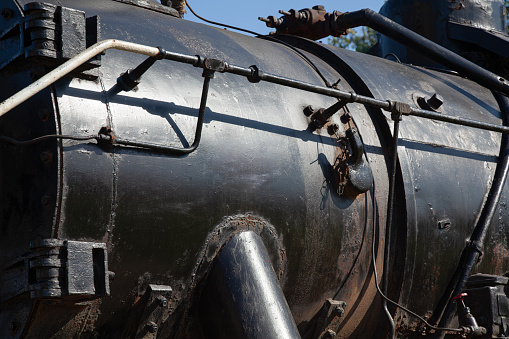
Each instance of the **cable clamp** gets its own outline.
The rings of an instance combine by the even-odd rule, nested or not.
[[[401,121],[402,119],[402,115],[407,115],[411,113],[411,109],[410,105],[399,101],[395,101],[387,100],[387,101],[389,105],[387,109],[386,110],[390,112],[391,112],[391,117],[393,121]]]
[[[205,58],[204,63],[203,65],[204,69],[216,72],[224,72],[228,69],[228,65],[225,61],[217,59],[211,58]]]
[[[250,76],[249,74],[247,77],[248,81],[252,83],[257,83],[261,81],[264,73],[255,65],[253,65],[248,68],[251,70]]]
[[[484,253],[483,251],[483,247],[481,243],[477,241],[472,241],[469,243],[469,247],[473,250],[478,252],[479,254],[479,258],[481,258],[482,257]]]
[[[353,92],[350,92],[350,98],[346,100],[351,103],[358,101],[357,100],[358,96],[355,92],[351,91]]]
[[[99,132],[96,139],[98,143],[99,144],[103,146],[110,146],[114,144],[116,144],[116,137],[114,133],[110,127],[102,127]]]
[[[159,46],[157,47],[159,51],[159,53],[155,57],[159,60],[161,60],[165,58],[166,54],[167,53],[165,49]]]

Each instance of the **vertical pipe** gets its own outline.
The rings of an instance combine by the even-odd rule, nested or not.
[[[499,158],[492,185],[477,224],[470,238],[469,243],[464,250],[463,261],[460,262],[458,270],[457,281],[452,292],[447,290],[446,293],[449,299],[439,323],[439,327],[447,327],[454,316],[454,312],[455,306],[452,298],[460,294],[464,288],[467,281],[472,271],[483,252],[486,235],[500,200],[501,195],[505,185],[509,170],[509,141],[507,135],[503,134]],[[507,125],[509,118],[509,99],[501,94],[495,93],[497,99],[503,113],[504,124]],[[446,333],[439,333],[435,336],[442,339]]]
[[[199,315],[202,328],[206,329],[208,336],[214,338],[277,338],[286,339],[300,338],[296,325],[273,269],[266,249],[260,237],[251,230],[235,234],[224,246],[216,258],[206,280],[199,302]]]
[[[391,231],[393,220],[394,208],[396,175],[398,156],[398,146],[399,124],[402,118],[402,113],[393,113],[392,118],[394,122],[393,141],[393,155],[391,165],[389,183],[389,192],[388,203],[387,218],[385,242],[384,255],[383,280],[382,289],[383,294],[387,296],[389,280],[390,249]],[[383,304],[384,311],[389,319],[391,335],[391,339],[395,337],[395,327],[393,319],[387,305],[387,301],[384,297]]]

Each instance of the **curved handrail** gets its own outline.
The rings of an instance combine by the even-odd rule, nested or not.
[[[156,57],[160,52],[159,48],[113,39],[107,39],[99,42],[90,47],[56,68],[33,83],[7,99],[0,104],[0,117],[2,116],[40,91],[71,72],[97,55],[109,49],[115,49]]]

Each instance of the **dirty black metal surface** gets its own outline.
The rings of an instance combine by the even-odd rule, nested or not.
[[[392,120],[387,113],[357,104],[344,104],[337,113],[327,114],[319,127],[311,129],[313,119],[305,109],[326,109],[338,103],[335,99],[269,83],[252,83],[237,75],[216,72],[209,84],[200,145],[189,154],[167,154],[137,146],[146,143],[186,148],[194,142],[203,83],[202,69],[165,60],[155,61],[131,91],[121,91],[116,83],[120,75],[144,62],[145,56],[110,50],[102,58],[96,78],[65,78],[1,118],[0,134],[23,140],[46,134],[95,135],[105,127],[130,144],[112,145],[66,140],[17,147],[0,141],[2,270],[18,271],[14,263],[29,252],[31,241],[50,238],[106,245],[110,296],[73,305],[45,300],[34,306],[28,295],[21,293],[14,303],[1,305],[0,323],[15,338],[40,332],[45,335],[117,337],[121,336],[184,337],[206,332],[206,321],[191,331],[188,327],[200,303],[200,288],[206,285],[214,266],[240,232],[252,230],[267,249],[266,266],[272,264],[283,293],[276,297],[286,302],[302,336],[339,334],[344,337],[385,332],[387,328],[374,282],[373,263],[383,273],[388,182]],[[396,205],[391,231],[388,295],[423,316],[429,315],[440,301],[486,198],[499,155],[500,134],[406,115],[401,122],[396,179]],[[260,70],[317,85],[334,84],[340,89],[438,112],[501,125],[500,110],[491,92],[463,78],[329,47],[290,37],[280,38],[296,46],[304,56],[282,44],[193,23],[118,1],[65,1],[65,6],[84,12],[86,17],[99,15],[101,37],[131,41],[189,55],[199,55],[242,66],[256,65]],[[488,238],[489,246],[477,270],[500,276],[508,267],[506,197],[505,193]],[[22,63],[24,69],[1,69],[2,100],[48,70]],[[402,332],[415,328],[418,322],[398,312],[396,322]],[[361,173],[356,189],[340,191],[338,181],[351,182],[355,171]],[[372,250],[378,259],[372,262]]]
[[[207,336],[211,338],[247,337],[252,338],[300,338],[299,334],[292,315],[287,304],[276,275],[268,259],[268,254],[261,238],[251,231],[237,233],[225,244],[219,255],[215,258],[200,296],[200,319],[207,330]]]

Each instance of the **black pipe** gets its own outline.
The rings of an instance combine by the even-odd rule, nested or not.
[[[382,289],[383,295],[387,295],[389,282],[389,270],[390,258],[391,238],[394,208],[396,175],[398,159],[398,148],[399,126],[402,117],[402,113],[392,112],[392,120],[394,121],[393,140],[393,153],[391,161],[391,168],[389,180],[389,190],[387,214],[386,232],[384,254],[383,280]],[[383,298],[383,308],[389,320],[390,330],[391,334],[390,338],[395,338],[395,325],[391,314],[387,305],[387,299]]]
[[[183,155],[191,153],[196,150],[200,142],[203,125],[205,111],[208,94],[210,79],[212,79],[215,71],[204,70],[203,74],[204,80],[199,110],[196,130],[194,140],[192,145],[188,147],[182,147],[182,148],[163,145],[164,144],[158,144],[143,142],[138,142],[115,137],[113,141],[114,144],[137,147],[146,148],[159,151],[165,153],[170,154]]]
[[[268,253],[261,238],[252,231],[245,231],[236,234],[226,243],[214,260],[205,280],[199,303],[199,319],[209,338],[268,338],[297,339],[301,337],[269,259]]]
[[[505,133],[502,137],[502,141],[498,164],[494,176],[493,183],[482,211],[478,222],[463,253],[462,258],[465,258],[460,262],[459,269],[459,274],[456,275],[457,282],[449,285],[455,288],[451,291],[446,291],[445,295],[448,299],[447,305],[439,323],[438,327],[447,327],[454,315],[454,304],[452,297],[460,294],[464,288],[467,281],[472,271],[483,252],[486,235],[500,200],[501,195],[505,185],[509,170],[509,139]],[[509,99],[499,94],[495,93],[497,99],[504,114],[503,118],[506,125],[509,120]],[[442,339],[445,333],[440,333],[435,336]],[[442,310],[438,310],[435,315],[439,317]]]
[[[338,31],[343,31],[349,28],[354,28],[360,26],[367,26],[390,38],[424,54],[428,57],[451,69],[459,72],[483,86],[499,91],[509,96],[509,85],[506,80],[447,49],[427,39],[405,27],[369,9],[362,9],[364,10],[339,14],[336,20]]]
[[[305,82],[259,71],[255,78],[259,81],[264,81],[302,90],[320,94],[341,99],[348,103],[356,102],[368,106],[382,109],[390,111],[392,103],[386,100],[382,100],[356,94],[352,92],[347,92],[331,88],[320,86]],[[509,133],[509,127],[477,121],[469,119],[445,115],[438,113],[417,108],[411,107],[410,111],[403,114],[410,115],[471,127],[503,133]],[[197,67],[204,67],[200,60],[205,60],[198,56],[191,56],[172,52],[164,51],[164,59],[191,64]],[[224,72],[244,76],[251,79],[253,78],[253,66],[249,68],[225,64],[225,68],[220,72]]]
[[[139,83],[139,80],[144,73],[158,60],[161,58],[157,57],[149,57],[134,69],[128,70],[119,77],[117,79],[117,85],[121,90],[126,91],[130,91],[136,87]]]

